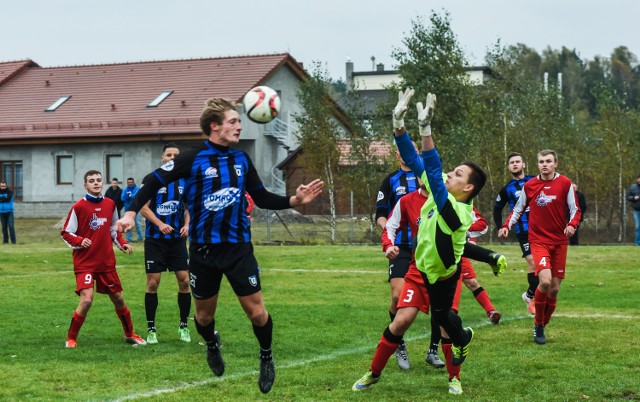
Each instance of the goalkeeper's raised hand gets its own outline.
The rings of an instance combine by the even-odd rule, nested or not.
[[[433,117],[436,101],[436,95],[428,93],[426,100],[425,105],[420,102],[417,103],[418,121],[420,129],[420,135],[424,137],[431,136],[431,129],[430,124]]]
[[[404,120],[409,103],[415,92],[412,88],[407,88],[403,91],[399,91],[398,96],[398,102],[394,109],[392,114],[393,122],[394,129],[398,130],[405,127]]]

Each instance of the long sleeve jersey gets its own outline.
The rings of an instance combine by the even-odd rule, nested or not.
[[[404,134],[395,138],[402,159],[425,184],[430,195],[421,211],[420,223],[415,250],[415,256],[417,268],[426,274],[430,283],[435,283],[438,279],[451,275],[456,269],[464,250],[466,239],[466,233],[472,222],[472,203],[458,202],[448,191],[445,186],[441,163],[436,149],[422,152],[422,158],[419,157],[406,131]]]
[[[73,249],[73,263],[75,273],[84,273],[105,272],[115,270],[115,257],[112,242],[120,249],[126,244],[120,233],[116,231],[114,224],[118,218],[115,204],[111,199],[100,197],[94,197],[88,194],[75,203],[69,212],[62,230],[61,235],[66,244]],[[90,247],[85,249],[80,246],[84,238],[90,239],[92,243]]]
[[[526,183],[517,202],[509,216],[502,226],[511,229],[518,221],[525,210],[529,207],[529,243],[558,244],[568,244],[568,239],[564,232],[565,226],[579,227],[581,212],[577,202],[575,191],[570,180],[557,172],[551,180],[543,180],[538,176]]]

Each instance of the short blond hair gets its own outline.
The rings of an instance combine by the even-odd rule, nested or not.
[[[538,158],[545,156],[552,155],[554,159],[554,162],[558,162],[558,158],[557,154],[554,150],[548,149],[547,149],[540,151],[537,156],[539,157]]]
[[[209,136],[211,133],[210,123],[222,124],[224,117],[224,113],[228,110],[236,110],[237,108],[235,102],[224,98],[211,98],[206,101],[200,119],[200,126],[204,134]]]

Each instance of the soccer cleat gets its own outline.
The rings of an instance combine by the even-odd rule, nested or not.
[[[127,343],[135,346],[140,345],[146,345],[147,342],[141,337],[134,333],[129,337],[125,337],[125,342]]]
[[[216,340],[215,345],[207,347],[206,355],[206,359],[209,366],[213,372],[218,377],[223,375],[225,367],[224,364],[220,349],[220,338],[219,334],[216,330],[214,334]]]
[[[68,338],[65,343],[65,348],[67,348],[72,349],[77,347],[77,344],[76,340]]]
[[[406,346],[406,345],[403,340],[397,348],[395,352],[398,365],[401,370],[409,370],[410,368],[410,362],[407,351]]]
[[[449,392],[450,394],[459,395],[463,393],[463,392],[460,380],[454,377],[450,380],[449,381]]]
[[[426,363],[434,367],[435,368],[442,368],[446,366],[445,362],[441,360],[436,352],[428,352],[425,359]]]
[[[491,253],[489,258],[492,258],[492,263],[491,261],[490,265],[495,276],[500,276],[502,273],[507,267],[507,262],[505,256],[500,254],[495,253]]]
[[[260,359],[260,372],[259,376],[258,381],[259,388],[262,393],[268,393],[272,387],[275,379],[275,369],[273,357],[267,359]]]
[[[535,343],[542,345],[546,343],[546,338],[544,332],[544,326],[542,325],[534,325],[533,335],[533,339]]]
[[[353,392],[354,391],[360,391],[368,388],[372,385],[378,382],[380,378],[380,376],[376,377],[374,377],[372,372],[368,371],[364,376],[357,381],[356,381],[352,387]]]
[[[525,303],[526,303],[528,311],[531,313],[529,314],[535,315],[535,303],[533,299],[528,297],[525,291],[522,295],[522,298]]]
[[[488,314],[488,317],[491,323],[495,325],[499,324],[499,322],[501,318],[501,313],[495,309]]]
[[[186,327],[182,328],[180,328],[179,327],[178,332],[180,336],[180,340],[184,342],[191,342],[190,332],[188,328]]]
[[[148,333],[146,342],[148,343],[146,344],[156,344],[158,343],[157,336],[157,332],[154,330],[149,330]]]
[[[472,328],[469,327],[464,329],[467,333],[469,337],[469,340],[466,345],[460,346],[452,345],[452,355],[453,353],[452,363],[454,366],[458,366],[462,364],[465,360],[468,355],[469,351],[469,346],[473,338],[474,332]]]

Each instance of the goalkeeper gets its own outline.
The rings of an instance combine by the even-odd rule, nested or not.
[[[472,223],[473,198],[479,193],[486,181],[486,174],[481,167],[472,162],[465,162],[447,174],[442,174],[442,166],[432,138],[430,124],[436,101],[435,95],[428,94],[426,105],[417,104],[419,125],[422,138],[422,159],[418,156],[406,131],[403,120],[409,101],[415,92],[411,89],[406,89],[404,93],[400,93],[398,103],[393,112],[395,139],[402,158],[413,171],[426,185],[431,194],[422,209],[418,234],[414,241],[416,265],[422,276],[430,300],[432,316],[452,341],[452,362],[455,367],[461,365],[468,354],[470,343],[473,337],[473,330],[469,328],[463,329],[461,318],[451,309],[461,272],[460,259],[463,253],[468,257],[488,262],[480,256],[482,248],[471,249],[466,240],[466,233]],[[387,327],[377,348],[395,350],[402,338],[402,334],[395,334]],[[379,381],[380,372],[371,370],[353,385],[353,390],[361,390]],[[495,275],[500,275],[506,266],[505,257],[492,254],[497,259],[491,263]],[[450,392],[457,394],[462,393],[459,379],[454,377],[449,387]]]

